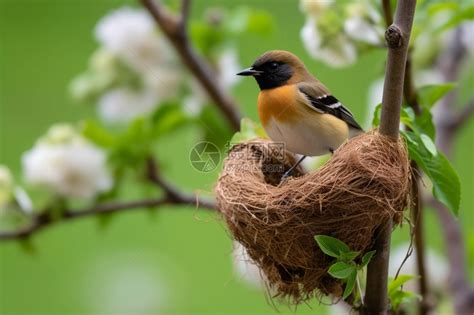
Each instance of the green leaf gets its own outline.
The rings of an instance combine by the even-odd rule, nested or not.
[[[430,110],[436,102],[442,98],[455,87],[456,87],[456,83],[447,83],[443,84],[429,85],[422,86],[418,91],[419,102],[424,109]]]
[[[358,251],[349,251],[351,252],[343,253],[341,254],[340,259],[344,261],[353,261],[358,255],[359,257],[360,252]]]
[[[374,250],[372,251],[370,251],[364,254],[362,258],[362,262],[361,267],[365,267],[370,261],[374,255],[376,251]]]
[[[374,110],[372,122],[372,126],[376,127],[379,126],[380,122],[380,118],[381,114],[382,105],[381,103],[377,105]]]
[[[441,3],[434,3],[429,5],[427,11],[430,17],[433,17],[439,13],[445,11],[454,11],[458,9],[459,8],[459,4],[455,2],[443,2]]]
[[[415,121],[416,126],[420,129],[422,133],[424,133],[430,137],[431,139],[435,139],[435,127],[433,121],[432,115],[430,110],[423,110],[421,114],[421,115],[416,116]]]
[[[467,20],[473,20],[474,18],[474,5],[471,4],[466,7],[462,8],[461,8],[446,22],[436,29],[436,31],[441,32],[442,32],[455,27],[461,23]]]
[[[184,114],[177,104],[173,103],[164,104],[154,113],[152,117],[153,127],[153,133],[154,137],[158,137],[171,132],[184,125],[189,120]]]
[[[231,145],[237,144],[245,141],[250,140],[257,138],[268,138],[263,128],[260,124],[255,122],[248,118],[244,118],[241,120],[240,131],[235,133],[232,138],[230,142]]]
[[[216,108],[216,106],[205,106],[202,110],[200,115],[196,122],[201,127],[204,132],[204,136],[205,140],[213,143],[218,147],[222,147],[227,144],[233,133],[230,128],[225,119],[223,119],[221,114]]]
[[[315,239],[319,246],[322,251],[326,254],[332,257],[338,258],[340,257],[342,253],[346,253],[351,252],[349,248],[345,243],[341,241],[336,238],[324,235],[317,235],[316,234]]]
[[[271,33],[274,25],[272,15],[266,11],[253,9],[246,7],[239,7],[238,9],[231,13],[226,22],[225,26],[229,32],[235,35],[253,33],[260,36],[265,36]]]
[[[399,275],[396,279],[392,278],[389,278],[388,291],[389,296],[390,296],[403,285],[410,280],[418,278],[418,276],[412,275]]]
[[[436,156],[437,154],[437,149],[434,143],[430,137],[425,134],[421,134],[420,137],[420,138],[424,145],[431,155]]]
[[[207,23],[200,21],[193,20],[190,25],[190,31],[191,37],[196,46],[205,56],[209,57],[213,48],[220,46],[224,42],[225,38],[225,34],[220,27],[216,27]]]
[[[339,261],[330,266],[328,273],[333,277],[339,279],[347,279],[353,272],[356,268],[355,266],[342,261]]]
[[[420,296],[414,293],[409,291],[405,291],[401,289],[404,284],[413,279],[419,278],[418,276],[412,275],[399,275],[396,279],[390,278],[388,286],[388,293],[393,310],[397,310],[400,304],[408,302],[411,300],[421,298]]]
[[[407,140],[409,154],[411,159],[415,161],[430,179],[433,185],[433,193],[434,197],[445,205],[457,216],[458,213],[461,195],[461,190],[459,177],[447,158],[439,150],[436,155],[432,155],[419,135],[413,132],[402,132],[402,134]]]
[[[400,121],[405,125],[414,130],[419,130],[418,126],[415,123],[415,114],[412,108],[407,106],[403,106],[400,113]]]
[[[421,296],[413,292],[409,291],[406,291],[398,290],[390,296],[390,302],[392,306],[393,309],[396,310],[399,308],[400,304],[405,304],[417,299],[417,300],[421,300],[422,298]]]
[[[343,299],[345,300],[352,292],[354,288],[356,281],[357,275],[357,271],[354,269],[348,278],[343,295]]]
[[[101,126],[96,121],[88,120],[83,123],[82,128],[82,135],[97,145],[103,147],[108,148],[113,147],[116,143],[116,137]]]
[[[247,32],[254,33],[261,36],[269,35],[273,29],[273,20],[272,15],[265,11],[261,10],[253,10],[250,15],[248,21],[247,28]]]

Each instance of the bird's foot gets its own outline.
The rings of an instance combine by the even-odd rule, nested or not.
[[[281,178],[280,183],[284,181],[290,176],[293,171],[306,157],[307,156],[302,156],[298,161],[298,162],[285,172]]]
[[[280,182],[283,182],[287,180],[288,178],[289,177],[290,177],[292,170],[291,168],[290,170],[286,171],[281,178]]]

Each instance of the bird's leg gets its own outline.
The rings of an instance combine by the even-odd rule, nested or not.
[[[281,181],[285,180],[286,178],[290,176],[292,172],[306,157],[307,156],[302,156],[295,165],[292,166],[289,170],[284,173],[281,179]]]

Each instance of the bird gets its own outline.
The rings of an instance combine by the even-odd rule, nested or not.
[[[334,152],[346,140],[364,132],[350,111],[330,92],[326,86],[310,73],[302,61],[294,54],[288,51],[280,50],[272,50],[264,53],[255,60],[251,67],[240,71],[237,75],[254,77],[260,89],[257,100],[258,114],[263,127],[270,139],[275,142],[283,143],[288,151],[301,155],[300,159],[283,175],[282,180],[288,177],[297,166],[308,156],[318,156]]]

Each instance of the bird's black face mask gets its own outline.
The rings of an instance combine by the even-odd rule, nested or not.
[[[237,75],[248,76],[254,76],[261,90],[275,88],[283,85],[293,76],[293,71],[291,67],[287,64],[279,62],[266,62],[262,64],[255,63],[249,68],[237,73]]]

